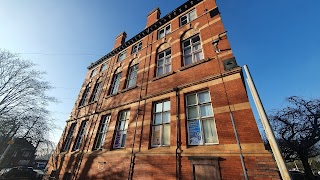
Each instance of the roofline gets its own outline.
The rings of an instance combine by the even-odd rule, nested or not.
[[[107,59],[115,55],[141,39],[146,36],[148,35],[155,30],[156,30],[161,26],[166,23],[170,21],[181,14],[187,10],[191,8],[202,1],[204,0],[189,0],[183,4],[169,13],[165,16],[150,26],[146,28],[142,31],[127,41],[122,45],[117,48],[116,48],[98,60],[91,64],[88,68],[90,70],[98,65]]]

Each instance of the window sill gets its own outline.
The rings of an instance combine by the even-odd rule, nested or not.
[[[88,105],[90,105],[96,103],[98,101],[92,101],[87,104]]]
[[[124,89],[121,91],[119,92],[122,93],[129,91],[138,87],[136,84],[135,86],[128,88]]]
[[[152,79],[152,81],[154,81],[164,78],[173,74],[175,73],[172,71],[169,73],[167,73],[160,76],[158,76]]]
[[[161,145],[157,146],[151,146],[150,149],[164,148],[170,148],[170,145]]]
[[[207,62],[211,60],[210,58],[206,58],[208,59],[203,59],[196,62],[188,65],[186,66],[184,66],[179,69],[179,71],[182,71],[190,68],[203,63]]]

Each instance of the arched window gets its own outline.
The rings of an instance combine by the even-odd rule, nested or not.
[[[167,73],[171,72],[171,49],[169,44],[167,43],[163,44],[158,48],[157,60],[156,65],[157,63],[156,76],[160,76]]]
[[[203,59],[204,58],[200,38],[199,32],[194,29],[190,29],[185,33],[184,34],[182,38],[182,42],[183,58],[183,62],[184,66],[191,64]]]
[[[94,87],[92,94],[90,98],[90,101],[89,102],[97,101],[98,100],[98,96],[101,88],[102,86],[102,81],[99,79],[98,79]]]
[[[79,105],[80,106],[86,105],[85,104],[86,100],[90,90],[90,84],[88,84],[85,89],[80,100]]]
[[[137,75],[138,71],[138,61],[139,63],[138,59],[134,59],[130,64],[128,75],[127,77],[126,88],[130,88],[135,86],[136,84]]]
[[[115,72],[113,78],[111,86],[110,93],[109,93],[110,95],[115,94],[118,92],[119,87],[122,74],[121,69],[122,68],[118,68]]]

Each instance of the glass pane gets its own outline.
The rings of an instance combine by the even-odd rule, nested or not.
[[[125,121],[120,121],[119,124],[120,122],[118,130],[124,130],[125,125]]]
[[[191,52],[191,47],[187,47],[189,48],[185,48],[184,51],[184,55],[189,55]]]
[[[121,141],[122,135],[122,131],[118,132],[117,131],[114,144],[114,148],[120,148],[121,147],[122,139]]]
[[[171,65],[166,65],[165,68],[165,73],[167,73],[171,71]]]
[[[164,62],[162,58],[161,60],[158,60],[158,66],[162,66]]]
[[[196,94],[191,94],[193,95],[188,95],[187,98],[187,105],[190,105],[197,104]]]
[[[183,42],[183,47],[186,47],[190,45],[190,40],[186,40],[188,41]]]
[[[186,56],[185,58],[184,56],[185,64],[186,65],[192,64],[192,56]]]
[[[163,128],[163,145],[170,145],[170,124],[166,124],[168,125],[164,125]]]
[[[159,31],[159,38],[165,37],[164,36],[164,30],[163,29]]]
[[[162,52],[158,55],[159,59],[160,59],[164,57],[164,52]]]
[[[216,133],[215,123],[213,119],[208,119],[210,120],[203,120],[203,127],[205,143],[218,143],[217,132]]]
[[[171,49],[170,49],[166,51],[166,56],[171,55]]]
[[[169,33],[171,28],[170,29],[170,25],[169,25],[165,28],[166,30],[166,34],[168,34]]]
[[[182,25],[186,24],[187,22],[187,16],[185,16],[187,15],[183,16],[180,18],[181,24]]]
[[[156,106],[156,110],[155,108],[156,111],[154,112],[162,112],[162,103],[157,103]]]
[[[186,108],[188,109],[188,119],[192,119],[197,118],[199,117],[198,110],[197,106],[193,106],[195,107],[190,107]]]
[[[198,35],[193,38],[192,39],[192,43],[196,43],[196,42],[200,41],[200,37]]]
[[[97,138],[97,142],[95,148],[100,148],[102,139],[101,140],[102,136],[99,134]]]
[[[198,94],[199,99],[199,103],[211,102],[210,101],[210,99],[209,92],[202,92]]]
[[[158,67],[157,74],[157,76],[161,76],[163,73],[163,67]]]
[[[190,21],[194,20],[196,17],[195,10],[194,9],[191,13],[190,11]]]
[[[160,145],[161,139],[160,140],[161,136],[161,132],[160,127],[162,126],[153,126],[153,131],[152,129],[153,133],[152,131],[153,134],[152,139],[152,145]]]
[[[123,134],[122,140],[121,143],[121,147],[124,147],[125,145],[126,138],[126,134]]]
[[[199,120],[191,120],[193,121],[188,121],[188,127],[189,143],[191,145],[197,145],[202,143],[201,133],[200,122]]]
[[[164,104],[163,107],[163,111],[169,111],[170,109],[170,101],[167,101],[162,104]]]
[[[199,52],[194,54],[195,58],[194,57],[195,61],[198,61],[203,59],[203,57],[202,52]]]
[[[165,63],[170,63],[171,59],[170,55],[169,58],[168,56],[165,60]]]
[[[163,113],[163,123],[169,123],[170,121],[170,112],[167,112]]]
[[[162,122],[162,113],[157,113],[159,114],[155,114],[155,117],[154,124],[161,124]]]
[[[213,115],[212,108],[211,104],[208,105],[200,106],[201,117],[212,116]]]

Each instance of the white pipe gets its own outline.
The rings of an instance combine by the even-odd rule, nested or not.
[[[265,111],[253,81],[252,79],[248,68],[247,65],[244,65],[244,69],[247,77],[246,80],[247,82],[253,98],[260,117],[263,126],[268,140],[270,144],[273,153],[277,164],[281,175],[283,180],[288,180],[292,179],[289,173],[281,153],[278,145],[275,138],[274,134],[272,130]]]

